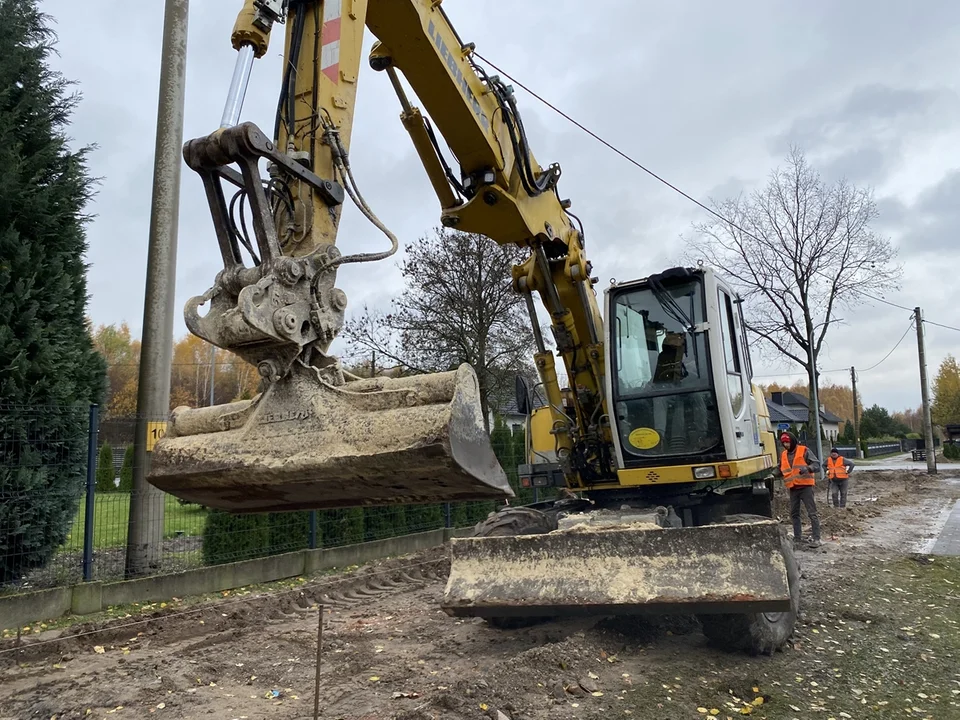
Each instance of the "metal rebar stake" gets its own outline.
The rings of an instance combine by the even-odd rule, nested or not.
[[[319,720],[319,703],[320,683],[321,665],[322,643],[322,633],[324,608],[323,604],[319,604],[317,643],[315,684],[314,720]]]

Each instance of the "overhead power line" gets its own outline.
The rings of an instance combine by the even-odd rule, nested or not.
[[[914,328],[914,321],[911,320],[906,330],[891,350],[886,353],[881,360],[869,367],[857,372],[868,372],[876,368],[888,359],[904,340],[909,332]],[[808,375],[806,371],[800,372],[778,373],[773,374],[755,375],[754,378],[769,378],[778,377]],[[817,371],[819,375],[822,375],[842,372],[847,374],[850,370],[850,367],[838,369],[826,370]]]
[[[708,213],[752,239],[761,242],[760,238],[725,216],[697,199],[674,184],[670,182],[591,130],[484,56],[475,52],[477,57],[547,107],[612,151],[645,173]],[[853,289],[859,294],[874,300],[912,313],[914,308],[909,308],[862,291]],[[959,328],[923,319],[923,323],[959,332]]]
[[[859,371],[860,372],[868,372],[876,368],[886,360],[900,345],[909,332],[914,328],[914,322],[912,319],[906,330],[896,344],[880,361],[866,369]]]

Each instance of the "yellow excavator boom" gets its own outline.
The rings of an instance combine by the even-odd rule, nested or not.
[[[532,417],[532,447],[520,474],[523,487],[562,489],[564,497],[541,506],[501,510],[452,546],[452,567],[443,606],[450,614],[497,618],[578,612],[691,611],[751,618],[746,624],[713,633],[753,638],[754,650],[782,645],[796,615],[795,563],[769,513],[775,450],[764,403],[754,387],[739,297],[707,268],[676,268],[607,288],[604,325],[581,229],[559,192],[560,165],[540,165],[531,150],[513,89],[457,34],[438,0],[245,0],[231,35],[238,59],[220,128],[184,144],[184,160],[202,178],[224,266],[207,292],[188,301],[184,314],[190,332],[255,364],[264,384],[255,399],[205,408],[178,408],[153,452],[149,482],[182,498],[239,513],[514,497],[484,428],[477,377],[469,366],[434,375],[362,379],[347,373],[329,350],[343,326],[348,297],[336,284],[339,266],[387,259],[400,243],[363,196],[353,172],[351,134],[365,30],[377,37],[367,62],[387,76],[399,99],[400,116],[440,203],[442,225],[529,250],[512,272],[512,287],[527,299],[542,404]],[[285,25],[284,63],[274,128],[265,131],[239,117],[253,62],[267,52],[273,28]],[[345,253],[337,237],[342,208],[347,200],[384,233],[390,248],[374,253]],[[541,336],[534,294],[549,316],[555,350]],[[530,414],[534,395],[523,383],[517,405]],[[455,161],[451,165],[440,145],[441,136]]]

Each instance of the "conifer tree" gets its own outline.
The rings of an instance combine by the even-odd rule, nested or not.
[[[71,150],[65,131],[79,96],[71,91],[71,83],[48,65],[56,39],[36,0],[0,0],[4,29],[0,36],[0,445],[6,449],[0,462],[0,583],[15,579],[31,568],[44,565],[67,536],[85,484],[88,406],[101,400],[105,383],[105,364],[93,348],[86,319],[85,208],[92,195],[94,184],[85,165],[89,149]]]

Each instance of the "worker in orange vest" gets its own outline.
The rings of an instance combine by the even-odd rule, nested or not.
[[[834,446],[824,466],[830,483],[831,503],[833,507],[846,508],[847,488],[850,474],[855,466],[849,458],[841,456],[838,449]]]
[[[790,511],[793,528],[795,546],[799,547],[803,543],[802,534],[801,505],[805,506],[811,525],[811,540],[806,546],[813,548],[821,547],[820,522],[815,499],[815,479],[813,472],[819,462],[806,446],[800,443],[792,432],[784,432],[780,437],[783,449],[777,474],[783,478],[790,497]]]

